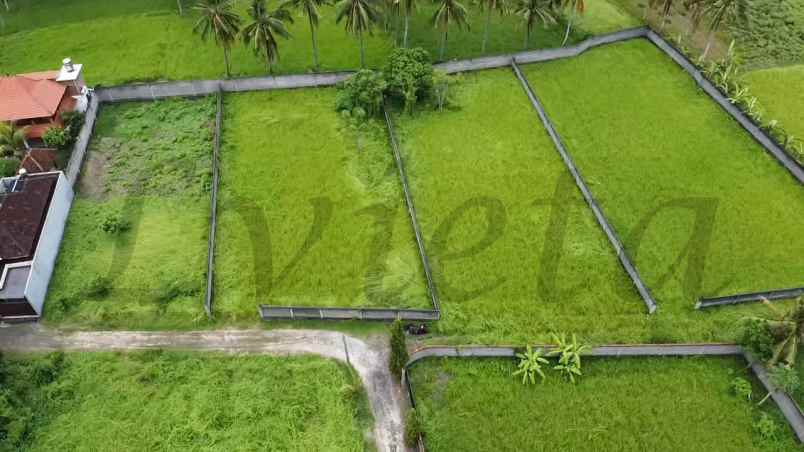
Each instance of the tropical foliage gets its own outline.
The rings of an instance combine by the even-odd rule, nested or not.
[[[525,352],[517,353],[518,363],[517,368],[513,373],[514,376],[521,376],[522,384],[536,384],[537,377],[544,381],[545,375],[542,369],[544,365],[548,364],[548,360],[544,358],[541,349],[533,350],[531,346],[527,344]]]
[[[336,18],[337,23],[345,21],[345,30],[358,38],[360,45],[360,57],[361,67],[365,67],[365,51],[364,34],[371,34],[372,28],[381,19],[381,14],[375,3],[376,0],[341,0],[338,4],[338,8]]]
[[[217,45],[221,46],[223,50],[227,78],[230,75],[231,68],[230,65],[229,54],[232,45],[236,40],[240,28],[241,20],[238,14],[234,11],[232,0],[203,0],[194,7],[201,14],[194,27],[194,31],[199,34],[204,41],[211,37]]]
[[[454,24],[459,28],[468,27],[467,18],[467,11],[464,5],[457,0],[441,0],[432,18],[432,25],[442,33],[442,38],[439,56],[439,60],[443,60],[445,55],[450,24]]]
[[[273,63],[279,59],[277,36],[287,39],[291,37],[285,26],[285,22],[293,23],[293,17],[291,13],[282,8],[272,11],[268,11],[265,5],[265,0],[252,0],[249,12],[252,22],[242,30],[242,37],[244,44],[252,50],[255,55],[264,55],[269,72],[273,73]]]

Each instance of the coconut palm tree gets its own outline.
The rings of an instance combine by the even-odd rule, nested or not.
[[[562,42],[562,46],[566,44],[568,40],[572,25],[575,18],[576,14],[583,14],[585,11],[585,4],[584,0],[559,0],[561,9],[568,9],[570,13],[569,17],[567,19],[567,26],[565,36]]]
[[[232,0],[202,0],[193,8],[200,12],[201,16],[196,23],[193,30],[201,35],[202,40],[206,41],[210,34],[215,42],[223,48],[226,71],[226,77],[230,76],[230,71],[229,52],[233,43],[236,41],[241,23],[241,19],[237,13],[233,11],[233,4]]]
[[[458,0],[441,0],[432,19],[432,24],[442,32],[442,40],[440,50],[440,55],[439,59],[443,61],[448,37],[448,29],[451,22],[456,24],[458,28],[469,27],[467,20],[467,10]]]
[[[365,32],[370,34],[374,24],[378,22],[380,18],[380,14],[374,4],[374,0],[342,0],[338,5],[338,9],[336,19],[336,23],[340,23],[344,19],[346,20],[345,27],[346,31],[357,36],[360,43],[360,53],[361,67],[365,67],[365,59],[364,36]]]
[[[183,9],[182,0],[176,0],[179,14],[181,17],[183,14]]]
[[[293,22],[292,14],[281,8],[272,12],[268,11],[265,5],[265,0],[252,0],[248,12],[253,21],[242,30],[242,38],[245,45],[250,48],[257,55],[264,55],[269,73],[273,73],[273,64],[279,57],[277,35],[286,39],[291,36],[285,27],[284,21]]]
[[[287,0],[282,4],[281,8],[287,8],[299,10],[308,18],[311,34],[313,53],[313,66],[314,70],[318,70],[319,66],[318,56],[317,35],[317,28],[319,23],[320,15],[319,7],[330,4],[329,0]]]
[[[11,123],[5,122],[0,122],[0,157],[9,157],[14,156],[21,157],[24,155],[26,147],[25,139],[28,129],[27,127],[19,128],[15,128]]]
[[[706,46],[703,54],[702,59],[706,58],[711,48],[715,33],[726,19],[730,18],[736,14],[740,6],[739,0],[705,0],[704,10],[703,14],[709,18],[708,29],[709,27],[709,33]]]
[[[485,21],[484,33],[480,52],[485,53],[490,30],[490,24],[492,12],[496,11],[503,17],[507,12],[507,5],[506,0],[479,0],[478,3],[481,9],[485,11],[486,14]]]
[[[758,320],[764,323],[773,338],[776,342],[768,365],[771,367],[780,363],[788,367],[795,365],[798,349],[804,337],[804,297],[799,297],[791,308],[785,312],[781,312],[775,308],[767,299],[762,301],[771,311],[771,316],[762,318],[750,317],[753,320]]]
[[[415,11],[417,6],[416,4],[416,0],[398,0],[402,2],[402,6],[404,11],[404,22],[403,43],[403,47],[407,48],[408,44],[408,37],[410,17]]]
[[[553,9],[549,0],[520,0],[513,14],[519,16],[523,21],[525,25],[525,35],[523,49],[527,49],[529,43],[531,30],[537,22],[541,22],[545,27],[556,22],[556,20],[552,13]]]

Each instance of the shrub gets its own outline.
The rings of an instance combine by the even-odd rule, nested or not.
[[[553,335],[557,349],[550,353],[550,356],[559,356],[558,364],[552,368],[557,370],[573,383],[575,383],[575,376],[582,376],[581,367],[581,354],[589,347],[578,343],[576,336],[573,333],[571,342],[567,340],[565,334],[557,335]]]
[[[406,111],[410,112],[418,101],[429,96],[433,86],[433,78],[434,72],[428,52],[421,48],[397,48],[392,52],[384,69],[385,79],[387,83],[387,92],[390,97],[402,101]]]
[[[43,140],[47,146],[56,148],[61,149],[65,148],[69,142],[69,137],[65,129],[60,127],[49,127],[45,132],[43,136]]]
[[[751,383],[747,380],[741,377],[737,377],[732,380],[731,384],[731,388],[734,394],[738,397],[745,400],[750,401],[753,395],[753,391]]]
[[[110,234],[117,234],[122,232],[128,230],[130,226],[124,217],[122,211],[116,210],[109,210],[101,216],[99,227],[103,231]]]
[[[96,275],[87,281],[82,289],[81,294],[84,297],[91,298],[102,297],[108,294],[111,288],[111,282],[108,278],[98,275]]]
[[[779,432],[779,426],[775,420],[767,413],[763,412],[759,420],[754,423],[754,428],[761,438],[765,440],[774,440],[777,436]]]
[[[353,116],[357,116],[360,108],[368,116],[376,116],[381,110],[382,105],[387,84],[381,73],[374,71],[365,69],[359,71],[353,76],[349,78],[338,86],[339,89],[336,101],[336,109],[339,111],[345,111],[350,112]]]
[[[84,114],[77,111],[69,111],[61,114],[61,118],[64,124],[70,138],[71,143],[76,139],[84,123]]]
[[[774,338],[766,322],[758,319],[751,318],[744,321],[742,327],[742,331],[738,341],[741,345],[747,349],[759,359],[763,361],[769,360],[772,356],[775,342]]]
[[[9,158],[0,158],[0,177],[9,177],[15,175],[20,165],[20,160],[14,157]]]
[[[415,409],[411,408],[406,414],[404,438],[405,443],[408,447],[413,448],[416,446],[419,436],[423,434],[423,428],[420,417]]]
[[[514,376],[522,375],[522,384],[535,384],[537,375],[543,381],[545,376],[542,370],[542,365],[549,363],[545,358],[542,357],[542,351],[538,350],[534,351],[529,344],[523,353],[517,353],[516,356],[519,360],[517,370],[513,372]]]
[[[392,374],[399,378],[400,378],[405,367],[409,359],[408,351],[407,351],[405,334],[401,320],[397,320],[391,325],[390,352],[390,357],[389,368]]]

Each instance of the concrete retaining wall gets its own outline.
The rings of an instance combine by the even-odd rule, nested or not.
[[[74,145],[70,159],[64,172],[71,185],[74,186],[77,181],[86,152],[90,142],[99,110],[99,99],[96,94],[92,94],[89,101],[89,104],[85,113],[84,123]]]

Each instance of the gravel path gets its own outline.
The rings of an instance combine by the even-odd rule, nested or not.
[[[399,383],[391,376],[387,366],[389,350],[386,336],[380,335],[359,339],[337,332],[312,330],[225,330],[190,332],[156,332],[110,331],[65,333],[35,324],[0,327],[0,350],[23,352],[62,350],[81,351],[163,349],[197,351],[212,351],[232,353],[255,353],[277,355],[314,354],[350,364],[360,376],[369,399],[375,421],[374,436],[378,451],[383,452],[404,451],[402,413],[407,401]]]

